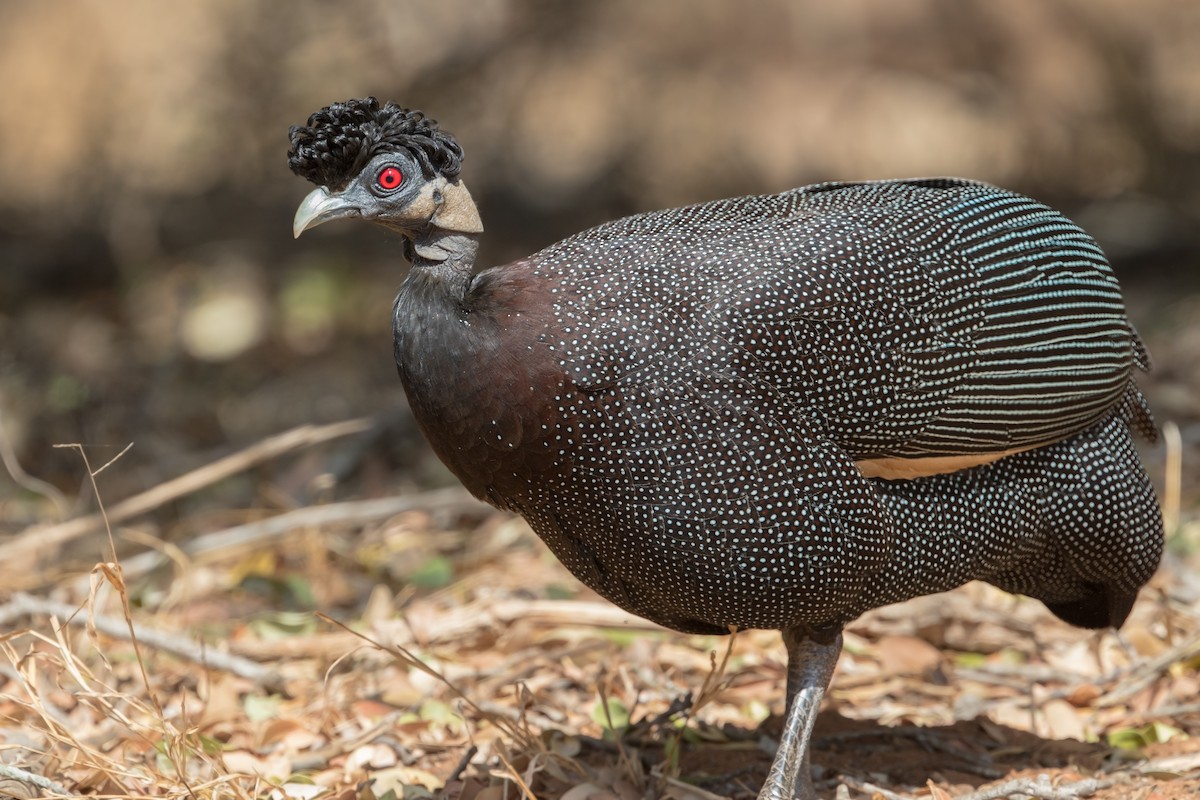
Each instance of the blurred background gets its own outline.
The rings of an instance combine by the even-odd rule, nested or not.
[[[1145,384],[1161,421],[1177,421],[1185,439],[1185,503],[1195,503],[1200,386],[1200,3],[1184,0],[819,2],[419,0],[162,3],[153,0],[40,3],[0,0],[0,424],[6,456],[63,491],[73,510],[89,508],[91,491],[77,453],[53,444],[84,443],[94,466],[135,445],[98,479],[104,497],[117,500],[290,426],[372,415],[376,434],[332,465],[272,467],[161,511],[156,524],[169,530],[203,510],[304,504],[325,495],[371,495],[447,481],[410,427],[391,357],[389,306],[406,269],[396,236],[360,225],[329,225],[292,242],[291,215],[309,187],[286,170],[287,128],[328,102],[371,94],[425,110],[459,138],[467,153],[464,174],[485,220],[484,264],[516,257],[617,215],[739,194],[771,192],[822,180],[950,174],[982,179],[1033,194],[1079,219],[1109,251],[1158,368]],[[58,512],[0,472],[0,531],[15,531]]]

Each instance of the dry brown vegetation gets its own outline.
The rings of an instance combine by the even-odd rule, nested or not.
[[[1170,553],[1120,638],[1059,625],[1037,604],[981,585],[872,612],[852,626],[813,750],[824,797],[1082,797],[1172,800],[1200,793],[1200,276],[1200,48],[1200,5],[1189,0],[843,3],[606,2],[557,4],[511,0],[157,3],[0,1],[0,458],[0,689],[0,796],[364,798],[751,798],[767,767],[783,698],[783,652],[776,633],[744,632],[731,639],[678,636],[620,612],[580,587],[521,523],[466,498],[427,450],[408,418],[390,360],[387,313],[404,268],[389,236],[348,226],[291,243],[289,218],[305,188],[284,170],[285,129],[328,101],[372,93],[431,111],[465,143],[465,176],[485,215],[487,261],[515,256],[619,213],[827,179],[954,173],[995,181],[1049,199],[1083,220],[1111,253],[1157,365],[1144,386],[1175,447],[1146,444],[1144,455],[1167,507]]]
[[[101,796],[294,797],[603,798],[751,798],[767,768],[781,704],[785,665],[776,633],[746,632],[730,639],[673,635],[596,599],[569,577],[521,522],[493,512],[456,489],[374,500],[332,502],[237,525],[124,561],[100,563],[87,575],[34,584],[35,594],[15,592],[0,609],[6,626],[1,697],[9,794],[25,798],[46,791]],[[1179,552],[1200,542],[1200,527],[1192,520],[1175,533],[1172,562],[1147,589],[1122,637],[1072,630],[1051,619],[1039,604],[981,585],[872,612],[851,627],[828,707],[818,724],[815,758],[828,789],[844,783],[855,797],[999,797],[969,792],[1015,780],[1029,792],[1044,773],[1060,797],[1183,798],[1200,791],[1200,703],[1200,639],[1196,583],[1182,578],[1198,561]],[[60,526],[33,530],[4,545],[8,564],[41,549]],[[224,473],[206,467],[192,482],[203,488]],[[267,447],[233,457],[245,468]]]

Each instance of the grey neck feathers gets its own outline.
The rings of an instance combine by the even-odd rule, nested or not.
[[[478,248],[478,235],[430,228],[426,233],[410,241],[407,250],[414,270],[424,270],[429,277],[444,283],[448,292],[457,299],[464,297],[473,270]]]

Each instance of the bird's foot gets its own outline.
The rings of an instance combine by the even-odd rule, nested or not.
[[[804,629],[791,629],[783,632],[788,651],[788,703],[778,749],[767,778],[758,796],[758,800],[817,800],[812,780],[808,754],[813,727],[824,692],[829,683],[841,649],[840,631],[826,643],[815,641]]]
[[[789,745],[786,735],[781,739],[780,746],[767,778],[758,795],[756,800],[817,800],[807,757],[796,748],[794,739]]]
[[[757,796],[757,800],[818,800],[811,778],[807,778],[795,783],[781,782],[773,784],[769,779]]]

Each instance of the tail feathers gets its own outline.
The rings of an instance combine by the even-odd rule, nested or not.
[[[1137,596],[1136,592],[1123,592],[1101,584],[1093,584],[1085,585],[1087,594],[1080,599],[1066,602],[1045,602],[1046,607],[1063,621],[1082,628],[1097,629],[1109,627],[1118,628],[1124,623],[1133,606]]]
[[[1158,565],[1163,546],[1162,518],[1152,486],[1139,460],[1123,413],[1030,457],[1038,514],[1036,545],[1025,552],[1028,560],[1009,565],[985,579],[1001,588],[1037,598],[1065,622],[1085,628],[1119,627],[1128,616],[1140,587],[1148,581]],[[1131,385],[1130,404],[1141,397]]]
[[[1130,330],[1132,334],[1132,339],[1135,363],[1143,372],[1150,372],[1153,368],[1151,357],[1148,350],[1140,336],[1132,325],[1130,325]]]
[[[1141,434],[1152,443],[1158,440],[1158,431],[1148,404],[1144,396],[1131,380],[1122,399],[1117,407],[1117,412],[1132,430]],[[1143,372],[1149,372],[1152,368],[1152,361],[1148,350],[1135,329],[1130,325],[1135,365]]]
[[[1129,427],[1133,431],[1140,434],[1151,442],[1157,442],[1159,434],[1146,398],[1132,381],[1128,386],[1124,395],[1116,407],[1116,413]]]

